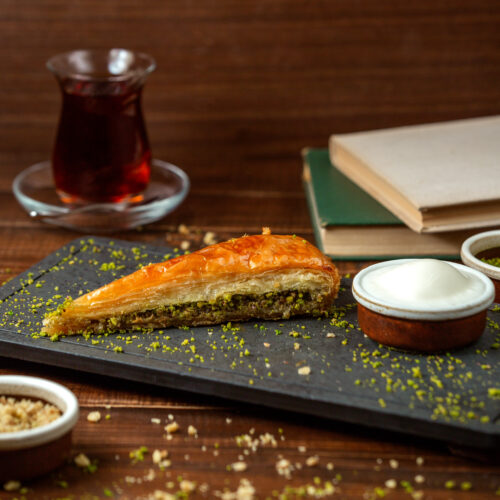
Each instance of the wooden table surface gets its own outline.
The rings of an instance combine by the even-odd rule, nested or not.
[[[294,233],[314,241],[300,178],[300,149],[305,146],[326,147],[328,134],[500,113],[500,5],[497,0],[345,1],[339,0],[146,0],[138,3],[132,0],[1,0],[0,5],[0,255],[0,280],[8,280],[78,235],[72,232],[31,221],[11,196],[11,181],[23,168],[50,157],[60,103],[59,91],[43,63],[53,54],[77,48],[121,46],[151,53],[159,63],[145,90],[144,109],[154,156],[180,165],[192,179],[192,192],[179,210],[148,228],[112,235],[129,240],[175,245],[188,238],[192,249],[199,247],[207,230],[220,239],[258,232],[264,224],[277,233]],[[478,499],[500,495],[500,470],[498,465],[457,457],[442,443],[221,400],[13,360],[1,349],[0,373],[30,374],[59,381],[77,393],[82,413],[74,433],[72,456],[83,453],[97,466],[93,472],[83,471],[70,462],[46,478],[23,484],[23,491],[0,492],[0,499],[170,498],[158,492],[180,492],[191,498],[245,498],[245,481],[252,483],[257,498],[311,497],[322,494],[345,499],[375,498]],[[275,436],[277,447],[264,446],[248,451],[237,446],[236,436],[246,434],[256,437],[267,432]],[[154,419],[168,420],[170,415],[181,425],[181,431],[168,442]],[[168,450],[172,466],[162,471],[151,460],[153,449]],[[283,457],[296,467],[289,479],[277,473],[276,463]],[[134,464],[129,453],[145,445],[150,452]],[[110,418],[92,424],[85,418],[93,409]],[[339,263],[342,272],[355,272],[363,263]],[[228,464],[244,460],[246,471],[228,471]],[[191,228],[188,236],[177,233],[180,223]],[[196,426],[197,437],[187,435],[188,425]],[[308,457],[320,457],[317,465],[307,466]]]

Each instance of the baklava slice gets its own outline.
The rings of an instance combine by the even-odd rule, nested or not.
[[[198,251],[160,263],[150,265],[74,300],[69,300],[56,312],[50,313],[44,320],[43,332],[49,335],[62,334],[118,332],[179,326],[208,325],[231,321],[244,321],[252,318],[265,319],[285,319],[298,315],[321,315],[328,310],[338,292],[340,279],[336,267],[315,247],[301,238],[293,236],[264,234],[247,236],[206,247]]]

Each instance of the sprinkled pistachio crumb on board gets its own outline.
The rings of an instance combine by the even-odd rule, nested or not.
[[[200,369],[213,373],[221,368],[243,378],[247,387],[257,387],[266,381],[328,387],[340,393],[349,392],[372,401],[375,407],[385,410],[404,404],[410,410],[434,420],[462,424],[489,425],[500,395],[500,306],[493,306],[488,313],[487,328],[480,342],[464,350],[430,355],[413,354],[377,345],[363,335],[356,320],[356,306],[349,291],[350,281],[343,281],[339,297],[326,318],[230,323],[209,327],[190,328],[186,327],[128,332],[69,337],[43,337],[40,333],[42,320],[45,314],[55,314],[71,300],[101,285],[146,265],[183,254],[182,250],[154,252],[141,245],[122,247],[112,241],[105,243],[83,238],[79,243],[58,252],[57,262],[48,268],[26,274],[18,284],[16,278],[5,285],[8,292],[0,302],[0,328],[31,337],[37,342],[59,341],[64,343],[87,345],[108,357],[133,354],[174,363],[188,373]]]

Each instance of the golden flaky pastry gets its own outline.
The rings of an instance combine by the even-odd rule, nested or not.
[[[146,267],[65,304],[60,310],[47,316],[44,321],[43,332],[50,334],[93,333],[179,326],[207,325],[230,321],[240,321],[252,318],[278,319],[307,314],[321,314],[327,311],[338,292],[340,279],[336,266],[315,247],[299,237],[279,235],[272,235],[268,233],[263,235],[247,236],[206,247],[196,252]]]

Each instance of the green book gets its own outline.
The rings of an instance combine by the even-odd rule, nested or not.
[[[303,151],[304,168],[303,179],[313,226],[318,247],[325,253],[335,259],[354,260],[382,260],[401,257],[433,257],[453,259],[459,256],[461,244],[474,231],[465,231],[423,234],[412,231],[394,215],[338,170],[331,164],[327,149],[307,149]]]

